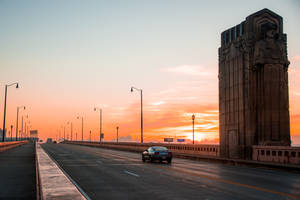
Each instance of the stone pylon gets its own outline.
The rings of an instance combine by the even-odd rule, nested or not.
[[[287,56],[287,38],[283,31],[283,22],[282,17],[267,9],[263,9],[247,17],[245,21],[221,33],[221,46],[219,49],[219,94],[220,126],[220,155],[223,157],[234,158],[251,159],[252,151],[252,145],[272,145],[285,146],[290,145],[289,95],[288,92],[288,70],[289,62]]]

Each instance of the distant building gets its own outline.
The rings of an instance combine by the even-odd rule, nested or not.
[[[38,141],[38,130],[30,130],[30,138],[35,141]]]
[[[3,135],[3,129],[0,129],[0,143],[2,141]],[[4,130],[6,130],[5,133],[6,134],[7,134],[7,129]],[[6,135],[4,136],[7,137]]]
[[[290,135],[289,101],[288,86],[288,70],[289,62],[287,56],[287,37],[283,30],[283,18],[266,8],[247,17],[245,21],[225,31],[221,35],[221,46],[219,49],[219,78],[220,142],[220,156],[230,158],[252,159],[252,145],[287,146],[291,145]]]

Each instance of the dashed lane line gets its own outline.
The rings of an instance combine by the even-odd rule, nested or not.
[[[139,177],[139,175],[128,171],[124,170],[124,173],[128,174],[132,176]]]

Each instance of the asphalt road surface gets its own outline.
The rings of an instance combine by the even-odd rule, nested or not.
[[[21,146],[10,149],[0,153],[0,199],[36,199],[36,176],[35,169],[36,171],[35,164],[35,148],[34,143],[28,143]]]
[[[232,166],[228,165],[174,158],[171,165],[164,163],[159,163],[141,162],[141,154],[122,151],[67,144],[43,144],[42,146],[46,151],[65,171],[91,199],[121,199],[156,200],[161,199],[165,200],[198,199],[263,199],[267,200],[274,199],[300,199],[300,174],[282,171],[259,168],[255,168],[240,166]]]

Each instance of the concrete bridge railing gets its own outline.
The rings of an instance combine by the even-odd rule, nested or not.
[[[25,140],[27,141],[18,141],[8,142],[4,142],[0,143],[0,152],[5,151],[5,150],[19,146],[29,142],[30,141]]]
[[[300,147],[279,146],[252,146],[253,150],[252,159],[256,161],[274,162],[276,163],[295,164],[300,164]]]
[[[145,150],[151,146],[164,146],[171,150],[173,153],[178,154],[200,155],[207,156],[213,156],[218,157],[219,155],[219,145],[210,145],[194,144],[196,145],[188,144],[182,144],[160,143],[145,143],[141,144],[141,143],[119,142],[120,143],[114,142],[105,142],[99,143],[101,142],[75,141],[66,141],[63,143],[73,144],[103,147],[110,148],[122,150],[129,150],[137,152],[141,152]]]

